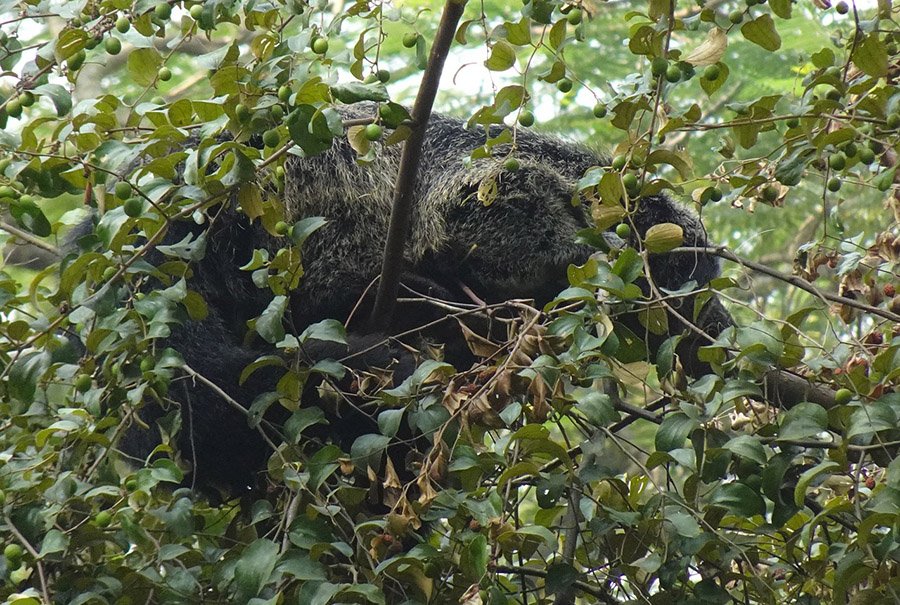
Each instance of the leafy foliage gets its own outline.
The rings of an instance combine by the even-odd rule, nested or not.
[[[0,596],[8,603],[389,603],[636,602],[748,603],[897,602],[900,513],[900,296],[897,165],[900,120],[897,8],[772,0],[719,3],[487,2],[470,6],[458,31],[439,107],[464,114],[472,125],[508,126],[473,152],[515,170],[516,131],[532,124],[611,148],[611,163],[586,173],[578,185],[598,224],[584,240],[597,242],[600,229],[629,226],[627,200],[663,191],[692,200],[720,240],[734,244],[726,277],[712,284],[742,324],[700,350],[711,371],[689,381],[679,369],[675,334],[650,356],[641,338],[618,321],[624,311],[637,309],[646,333],[666,334],[665,308],[681,294],[656,290],[648,300],[637,286],[649,251],[671,251],[681,237],[665,224],[638,246],[568,269],[570,286],[543,310],[511,302],[506,341],[466,332],[469,345],[484,361],[471,371],[428,359],[400,387],[372,390],[378,432],[362,436],[347,453],[334,445],[308,443],[303,431],[322,421],[322,411],[297,405],[309,369],[285,361],[306,338],[341,340],[342,328],[329,321],[297,334],[282,320],[290,294],[302,277],[302,241],[322,223],[314,216],[287,226],[281,201],[286,153],[317,154],[345,135],[364,162],[384,144],[402,143],[407,102],[425,64],[440,10],[416,4],[198,1],[18,0],[0,8],[0,201],[7,263],[0,275],[0,537]],[[273,404],[294,410],[269,463],[270,492],[222,504],[181,487],[186,466],[170,445],[180,423],[174,412],[160,421],[165,440],[153,460],[125,463],[115,444],[146,400],[166,401],[171,381],[185,380],[183,360],[164,344],[174,325],[206,316],[206,303],[186,279],[209,243],[202,237],[160,245],[175,220],[212,221],[228,199],[285,244],[274,256],[260,250],[244,268],[274,298],[251,328],[286,355],[259,358],[240,379],[267,365],[286,366],[277,391],[248,402],[252,424]],[[89,207],[101,217],[84,244],[102,244],[41,268],[22,268],[29,254],[55,254]],[[429,442],[414,479],[403,480],[384,454],[408,425]],[[342,124],[334,103],[379,102],[376,124]],[[806,397],[780,398],[776,370],[786,370],[819,387]],[[155,267],[145,259],[153,247],[166,258]],[[324,362],[311,371],[334,374],[340,365]],[[373,512],[372,497],[391,508],[387,515]],[[490,182],[477,191],[490,204]],[[139,154],[150,160],[129,173]]]

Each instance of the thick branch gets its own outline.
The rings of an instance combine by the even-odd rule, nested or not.
[[[397,296],[413,200],[412,196],[416,174],[418,170],[425,135],[444,64],[458,24],[466,4],[466,0],[447,0],[412,112],[411,132],[404,145],[394,194],[390,225],[383,256],[383,263],[377,296],[370,323],[374,330],[385,330],[391,322]]]

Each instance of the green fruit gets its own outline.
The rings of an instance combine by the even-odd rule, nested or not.
[[[164,2],[159,2],[154,8],[154,15],[159,19],[164,21],[169,19],[171,15],[172,8],[168,3]]]
[[[651,74],[655,77],[661,77],[665,75],[667,71],[669,66],[669,62],[663,57],[654,57],[651,62]]]
[[[614,157],[611,163],[611,167],[613,170],[620,171],[626,166],[627,162],[627,158],[625,154],[621,154]]]
[[[682,71],[678,66],[673,64],[668,67],[666,71],[665,76],[666,80],[671,83],[675,83],[679,81],[682,77]]]
[[[240,103],[235,106],[235,116],[238,121],[242,122],[246,121],[250,118],[251,114],[250,110],[244,105]]]
[[[120,53],[122,48],[122,43],[118,38],[112,37],[108,37],[104,42],[104,47],[107,53],[111,55],[116,55]]]
[[[104,282],[111,280],[115,275],[117,271],[116,267],[110,266],[105,268],[101,276],[101,280]]]
[[[601,119],[607,115],[608,111],[606,104],[602,103],[597,103],[593,109],[593,113],[594,117]]]
[[[638,180],[636,175],[632,173],[629,173],[622,176],[622,182],[626,190],[631,193],[637,190],[639,186]]]
[[[275,233],[281,236],[286,236],[290,230],[290,226],[284,221],[278,221],[274,227]]]
[[[416,46],[419,36],[418,32],[408,32],[404,34],[402,39],[402,43],[404,47],[409,48]]]
[[[862,147],[859,153],[859,158],[862,163],[868,165],[874,162],[876,158],[875,152],[868,147]]]
[[[577,25],[581,23],[583,18],[583,15],[581,9],[572,9],[566,17],[567,21],[572,25]]]
[[[281,121],[284,116],[284,109],[279,105],[272,105],[269,110],[269,114],[273,121],[277,123]]]
[[[287,103],[289,101],[292,90],[286,85],[283,85],[278,88],[277,95],[278,99],[283,102]]]
[[[125,489],[130,492],[137,490],[138,486],[138,481],[134,478],[129,478],[125,483]]]
[[[876,186],[881,192],[885,192],[889,190],[893,184],[893,180],[892,175],[890,171],[886,171],[881,174],[876,181]]]
[[[22,558],[24,554],[24,551],[21,545],[14,543],[12,543],[7,545],[4,549],[4,555],[7,560],[11,563],[17,564]]]
[[[84,50],[80,50],[68,58],[67,63],[68,69],[72,71],[78,70],[83,64],[86,58],[86,54]]]
[[[172,75],[171,70],[167,67],[163,66],[158,70],[157,75],[158,79],[162,81],[167,81],[171,79]]]
[[[380,125],[376,124],[368,124],[364,130],[364,135],[367,140],[372,141],[377,141],[382,137],[383,133],[383,129]]]
[[[202,15],[204,8],[202,4],[198,4],[191,7],[189,11],[190,17],[196,21],[199,21]]]
[[[827,183],[827,189],[832,192],[836,192],[841,189],[842,183],[840,179],[836,177],[832,177]]]
[[[138,197],[131,197],[124,202],[123,207],[124,213],[128,216],[134,218],[139,217],[143,211],[143,200]]]
[[[89,39],[85,43],[85,47],[87,50],[91,50],[97,47],[102,40],[102,36],[98,35],[87,38]]]
[[[717,187],[712,187],[710,194],[710,201],[716,202],[720,201],[723,197],[723,192]]]
[[[13,187],[6,185],[2,185],[4,186],[0,186],[0,198],[11,198],[18,199],[18,193]]]
[[[851,158],[857,155],[858,150],[858,146],[852,141],[850,141],[843,146],[842,150],[846,156],[846,157]]]
[[[849,13],[849,5],[842,0],[835,5],[835,9],[839,14],[843,15]]]
[[[92,384],[92,378],[89,374],[83,373],[77,376],[75,380],[74,386],[77,392],[81,393],[85,393],[91,388]]]
[[[139,366],[142,373],[152,371],[155,367],[155,361],[152,356],[148,355],[141,359],[140,366]]]
[[[100,510],[94,518],[94,523],[97,527],[104,528],[108,527],[112,520],[112,516],[110,512],[106,510]]]
[[[778,197],[779,193],[777,189],[773,186],[766,186],[762,191],[761,196],[763,200],[770,203],[776,201]]]
[[[22,107],[20,103],[17,98],[8,101],[6,105],[6,111],[8,115],[12,117],[17,118],[22,114]]]
[[[264,132],[262,138],[264,143],[266,147],[274,148],[279,144],[280,140],[280,136],[277,129],[271,129]]]
[[[124,181],[120,181],[116,183],[114,190],[116,197],[124,200],[128,198],[132,193],[132,187],[128,182]]]
[[[280,179],[284,179],[285,175],[285,170],[283,166],[277,166],[275,170],[275,172],[276,178]]]
[[[695,69],[693,65],[687,62],[680,62],[677,64],[682,74],[682,78],[686,81],[691,79],[695,74]]]
[[[793,117],[787,119],[785,123],[788,128],[797,128],[800,124],[800,122],[799,118]]]
[[[718,79],[721,74],[721,70],[719,66],[715,64],[707,66],[704,70],[703,75],[703,79],[710,81],[714,81]]]
[[[327,53],[329,45],[327,39],[321,37],[315,39],[312,43],[312,51],[316,54],[323,55]]]
[[[573,86],[573,82],[567,78],[563,78],[556,82],[556,85],[557,88],[560,92],[567,93],[572,90]]]
[[[888,115],[886,122],[887,127],[893,130],[900,128],[900,113],[895,112]]]
[[[734,24],[740,24],[743,20],[744,16],[743,11],[737,10],[733,10],[735,11],[730,12],[728,16],[729,21]]]
[[[22,107],[29,107],[33,105],[35,101],[35,95],[30,91],[25,91],[18,95],[17,99]]]
[[[828,165],[834,170],[843,170],[846,165],[846,158],[843,153],[838,152],[830,155],[828,159]]]
[[[519,124],[525,127],[531,127],[535,123],[535,119],[534,115],[531,111],[525,110],[519,113],[518,120]]]
[[[631,230],[630,226],[626,223],[621,223],[616,226],[615,232],[617,236],[623,239],[628,239],[631,234]]]
[[[117,19],[115,23],[115,27],[117,31],[124,34],[130,30],[131,24],[129,20],[126,16],[122,15]]]
[[[391,74],[389,70],[383,69],[379,69],[376,75],[378,80],[383,83],[387,83],[391,78]]]
[[[852,399],[853,394],[850,390],[845,388],[841,388],[835,392],[835,403],[838,405],[845,405],[849,404]]]
[[[506,159],[503,165],[504,169],[511,171],[516,171],[520,168],[520,164],[519,160],[513,157],[511,157]]]

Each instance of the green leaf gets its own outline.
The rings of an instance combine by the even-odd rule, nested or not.
[[[149,86],[156,78],[157,72],[162,64],[162,58],[159,52],[154,47],[137,48],[128,53],[127,64],[128,73],[132,81],[139,86]]]
[[[257,333],[261,336],[268,342],[272,344],[278,342],[284,338],[285,334],[283,323],[284,314],[287,308],[288,298],[285,296],[275,296],[267,307],[256,321],[254,326]]]
[[[351,458],[354,464],[363,469],[367,467],[377,471],[380,469],[383,455],[391,440],[389,436],[374,434],[369,434],[358,437],[351,446]]]
[[[746,39],[771,52],[777,50],[781,47],[781,40],[771,16],[767,14],[764,14],[759,17],[742,25],[741,32]]]
[[[864,434],[869,434],[881,431],[895,429],[899,426],[896,410],[887,401],[879,400],[871,403],[862,405],[852,414],[849,424],[850,428],[847,434],[847,439]]]
[[[331,86],[331,93],[337,100],[343,103],[350,104],[366,101],[385,102],[391,100],[384,84],[380,82],[365,83],[359,82],[350,82],[342,84],[335,84]]]
[[[793,4],[792,0],[770,0],[769,4],[773,12],[779,17],[783,19],[791,19],[792,4]]]
[[[377,419],[379,430],[381,434],[391,438],[396,436],[398,430],[405,410],[402,408],[398,409],[390,409],[380,412]]]
[[[766,511],[765,502],[760,494],[741,482],[734,482],[717,486],[710,497],[710,503],[723,506],[736,515],[747,518],[757,515],[764,515]]]
[[[327,319],[308,326],[299,337],[299,341],[303,343],[310,339],[347,344],[345,328],[342,323],[336,320],[331,319]]]
[[[852,56],[853,62],[864,72],[868,75],[874,77],[882,77],[888,74],[889,58],[887,48],[877,33],[869,33],[855,49]]]
[[[682,412],[679,412],[666,416],[659,427],[655,437],[655,444],[657,451],[667,452],[679,448],[683,447],[685,441],[690,433],[699,426],[699,423]]]
[[[572,590],[573,583],[579,578],[579,574],[575,568],[566,563],[556,563],[549,566],[547,570],[546,583],[546,589],[548,593],[555,594]]]
[[[614,408],[613,404],[610,397],[595,387],[579,388],[574,390],[572,395],[576,402],[575,408],[582,413],[589,422],[596,426],[606,426],[618,421],[621,418]]]
[[[833,461],[824,461],[802,473],[794,489],[794,504],[799,507],[804,506],[805,497],[811,482],[819,476],[826,473],[830,473],[841,469],[841,465]]]
[[[51,225],[41,209],[33,201],[24,201],[20,199],[10,204],[9,210],[20,227],[40,237],[48,237],[52,232]]]
[[[763,465],[767,462],[767,458],[765,448],[761,442],[756,437],[749,435],[740,435],[722,445],[723,448],[741,457]]]
[[[512,67],[515,63],[516,59],[516,55],[514,47],[507,41],[501,39],[494,43],[491,49],[490,56],[485,62],[485,66],[492,71],[504,71]]]
[[[295,245],[301,246],[311,234],[329,222],[323,217],[307,217],[295,223],[290,232],[291,238]]]
[[[320,449],[311,457],[307,463],[310,475],[308,487],[313,491],[318,490],[322,485],[340,466],[339,459],[345,455],[337,445],[329,444]]]
[[[279,552],[278,545],[267,539],[258,539],[243,551],[234,569],[234,581],[236,588],[235,601],[244,602],[257,595],[268,582],[276,564]]]
[[[793,440],[805,438],[819,434],[827,429],[827,412],[822,406],[809,402],[802,402],[789,410],[783,415],[782,424],[778,436],[781,439]]]
[[[487,538],[481,534],[477,534],[466,543],[461,553],[459,567],[467,579],[472,582],[478,582],[486,575],[489,556]]]

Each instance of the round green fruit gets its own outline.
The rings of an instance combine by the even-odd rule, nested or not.
[[[321,55],[325,55],[327,53],[329,46],[327,39],[321,37],[314,40],[311,47],[314,53]]]
[[[283,102],[288,102],[291,94],[291,89],[287,85],[283,85],[278,88],[277,95],[278,99]]]
[[[115,25],[116,30],[121,33],[125,33],[129,31],[131,24],[129,20],[126,16],[122,15],[116,20]]]
[[[12,117],[17,118],[22,115],[22,108],[21,104],[17,98],[8,101],[6,105],[6,111],[8,115]]]
[[[78,70],[83,64],[86,58],[86,52],[82,49],[77,52],[68,58],[67,63],[68,69],[72,71]]]
[[[607,116],[608,110],[607,105],[603,103],[597,103],[593,109],[593,114],[595,118],[601,119]]]
[[[111,55],[116,55],[120,53],[122,49],[122,45],[121,41],[117,38],[113,37],[108,37],[104,42],[104,47],[107,53]]]
[[[900,113],[896,112],[892,112],[894,113],[889,114],[886,120],[886,125],[892,130],[900,128]]]
[[[627,155],[621,154],[616,156],[612,159],[611,166],[612,170],[620,171],[626,166],[627,162]]]
[[[250,118],[251,114],[250,110],[243,104],[238,103],[235,107],[235,116],[238,121],[242,122],[246,121]]]
[[[269,110],[270,116],[274,122],[279,123],[283,119],[284,115],[284,109],[279,105],[272,105]]]
[[[18,199],[18,192],[12,187],[8,185],[0,186],[0,198],[9,198]]]
[[[264,132],[262,137],[264,145],[267,147],[274,148],[279,144],[280,140],[280,136],[277,129],[271,129]]]
[[[124,213],[128,216],[134,218],[139,217],[143,211],[143,200],[137,197],[131,197],[124,202],[123,207]]]
[[[876,157],[875,152],[871,148],[867,147],[862,147],[859,153],[859,158],[862,163],[867,165],[871,164],[875,161]]]
[[[285,170],[283,166],[277,166],[275,170],[275,172],[276,178],[280,179],[284,179],[285,175]]]
[[[383,129],[380,125],[376,124],[368,124],[364,130],[364,135],[367,140],[372,141],[377,141],[382,137],[383,133]]]
[[[391,71],[384,69],[378,70],[376,75],[378,80],[383,83],[389,82],[391,78]]]
[[[169,81],[173,75],[171,71],[168,67],[164,66],[158,69],[157,75],[158,79],[162,81]]]
[[[838,405],[845,405],[849,404],[852,399],[853,394],[850,390],[845,388],[841,388],[835,392],[835,403]]]
[[[94,518],[94,522],[96,526],[101,528],[105,528],[109,526],[112,520],[112,515],[109,511],[105,510],[100,510]]]
[[[132,193],[132,186],[128,182],[124,181],[120,181],[116,183],[114,190],[116,197],[124,200],[128,198]]]
[[[134,478],[129,478],[125,483],[125,489],[130,492],[137,490],[138,486],[138,481]]]
[[[402,43],[404,47],[409,48],[416,46],[419,36],[418,32],[408,32],[404,34],[402,39]]]
[[[170,19],[172,10],[171,5],[165,2],[159,2],[154,8],[154,15],[159,19],[164,21]]]
[[[842,148],[842,150],[846,156],[846,157],[851,158],[855,156],[859,150],[857,145],[852,141],[845,144]]]
[[[202,4],[198,4],[193,6],[189,9],[189,13],[192,19],[199,21],[202,15],[204,8]]]
[[[848,3],[842,0],[835,5],[835,11],[842,15],[849,13],[849,7]]]
[[[763,200],[770,203],[776,201],[778,197],[779,193],[777,189],[773,186],[766,186],[762,191],[761,196]]]
[[[743,21],[744,17],[744,12],[739,10],[735,10],[730,12],[728,16],[729,21],[734,24],[739,24]]]
[[[703,79],[710,81],[714,81],[718,79],[721,74],[721,70],[719,66],[715,64],[707,66],[704,70],[703,75]]]
[[[525,127],[531,127],[535,123],[535,119],[534,115],[531,111],[525,110],[519,113],[518,120],[519,124]]]
[[[520,163],[518,159],[513,157],[511,157],[506,159],[503,165],[504,169],[508,171],[517,171],[520,167]]]
[[[287,236],[290,230],[290,226],[284,221],[278,221],[274,227],[275,233],[281,236]]]
[[[34,94],[30,91],[25,91],[18,95],[17,99],[21,105],[21,106],[26,108],[32,106],[35,102],[35,98]]]
[[[832,170],[843,170],[846,165],[846,156],[842,153],[838,152],[830,155],[828,159],[828,164]]]
[[[7,545],[4,549],[4,555],[7,560],[11,563],[17,564],[22,558],[24,554],[24,551],[21,545],[14,543],[12,543]]]
[[[665,75],[668,69],[669,64],[666,58],[660,57],[654,57],[651,62],[651,74],[655,77],[661,77]]]
[[[720,201],[723,197],[723,193],[720,188],[716,187],[712,187],[710,194],[710,200],[714,202]]]
[[[566,16],[567,21],[572,25],[577,25],[581,23],[583,18],[583,12],[579,9],[572,9]]]
[[[675,83],[679,81],[682,77],[682,71],[678,66],[673,64],[668,67],[666,71],[665,76],[666,80],[671,83]]]
[[[573,82],[567,78],[563,78],[556,82],[556,85],[557,88],[560,92],[567,93],[572,90],[573,86]]]
[[[832,177],[827,183],[827,189],[832,192],[836,192],[841,189],[842,183],[840,179],[836,177]]]
[[[616,226],[615,232],[617,236],[623,239],[628,239],[631,234],[631,230],[630,226],[626,223],[621,223]]]
[[[82,373],[76,377],[74,385],[76,390],[80,393],[85,393],[91,388],[92,384],[92,376],[86,373]]]
[[[148,372],[152,371],[155,367],[155,361],[153,357],[148,355],[141,359],[140,368],[141,372]]]
[[[622,176],[622,182],[626,190],[630,193],[636,190],[639,185],[638,180],[636,175],[632,173],[629,173]]]

